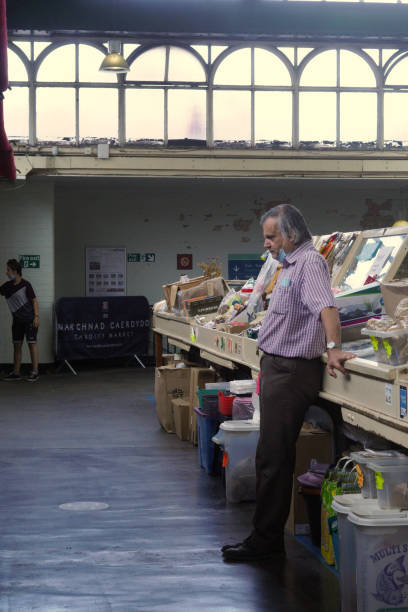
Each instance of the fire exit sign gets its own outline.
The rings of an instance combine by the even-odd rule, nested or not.
[[[40,268],[40,255],[20,255],[19,257],[19,261],[22,267],[23,268],[28,269],[32,268],[30,269]]]

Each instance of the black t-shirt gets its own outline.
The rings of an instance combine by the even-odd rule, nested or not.
[[[36,297],[35,293],[30,283],[24,279],[22,279],[17,285],[13,281],[9,281],[0,286],[0,295],[3,295],[6,299],[14,319],[22,321],[32,321],[34,318],[34,312],[33,301]]]

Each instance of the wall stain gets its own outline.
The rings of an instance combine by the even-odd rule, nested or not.
[[[216,225],[214,226],[212,231],[217,232],[222,231],[222,230],[224,226],[222,225]]]
[[[263,203],[257,200],[254,201],[255,208],[250,209],[254,214],[254,215],[259,222],[263,214],[264,214],[272,208],[280,204],[287,204],[291,203],[291,197],[286,199],[274,200]]]
[[[241,241],[242,243],[246,243],[250,242],[250,238],[246,236],[242,236],[244,237],[241,237]]]
[[[149,221],[148,217],[147,219],[146,217],[144,220],[144,223],[148,223]]]
[[[242,218],[235,220],[233,223],[233,227],[235,231],[249,232],[251,225],[253,221],[252,219],[243,219]]]
[[[395,217],[391,214],[386,214],[390,211],[392,211],[392,199],[388,199],[380,203],[378,203],[371,199],[366,198],[365,203],[367,210],[360,220],[360,226],[364,229],[374,229],[392,226],[395,221]]]
[[[191,226],[188,224],[183,224],[182,226],[183,228],[187,228]]]
[[[180,221],[184,221],[185,217],[186,216],[182,213],[180,213],[179,218]]]
[[[213,217],[213,214],[211,213],[207,213],[209,214],[205,214],[204,217],[205,219],[209,219]]]

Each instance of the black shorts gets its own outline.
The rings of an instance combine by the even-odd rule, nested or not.
[[[33,321],[21,321],[14,319],[12,327],[12,336],[14,344],[23,342],[25,336],[28,344],[34,344],[37,342],[37,338],[38,328],[34,327]]]

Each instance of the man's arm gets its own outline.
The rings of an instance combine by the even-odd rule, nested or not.
[[[39,325],[39,307],[38,302],[36,298],[33,298],[32,303],[33,303],[34,313],[34,319],[33,323],[34,327],[38,327]]]
[[[321,312],[321,318],[325,333],[327,343],[333,341],[337,344],[341,345],[341,330],[338,312],[337,308],[331,307],[326,307]],[[341,348],[327,349],[328,359],[327,367],[330,375],[336,378],[337,376],[334,370],[337,369],[344,374],[347,374],[343,364],[346,361],[357,356],[353,353],[341,351]]]

